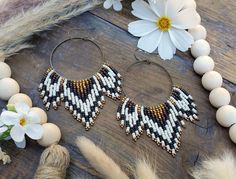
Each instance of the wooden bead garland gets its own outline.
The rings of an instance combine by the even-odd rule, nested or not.
[[[210,102],[212,105],[213,106],[217,108],[222,107],[220,106],[228,105],[230,102],[231,96],[230,98],[230,93],[224,88],[219,87],[221,88],[216,88],[211,91],[209,97]]]
[[[229,130],[229,135],[231,140],[236,144],[236,124],[235,124],[231,126]]]
[[[210,71],[206,73],[205,73],[202,78],[202,84],[204,88],[210,91],[214,89],[222,86],[223,81],[222,77],[218,72],[214,71]]]
[[[196,58],[202,56],[208,56],[210,53],[210,47],[209,43],[205,40],[202,39],[195,41],[191,48],[191,52],[194,57]]]
[[[8,100],[8,104],[14,104],[22,102],[25,103],[30,107],[32,107],[32,102],[31,98],[27,95],[22,93],[19,93],[14,95]]]
[[[211,103],[214,107],[219,108],[217,111],[216,116],[217,121],[223,126],[226,127],[230,127],[229,134],[231,140],[235,143],[236,143],[236,108],[233,106],[229,105],[231,99],[230,94],[225,88],[221,88],[221,81],[222,77],[219,73],[211,72],[214,68],[214,63],[213,59],[208,56],[210,53],[210,47],[209,43],[205,40],[207,32],[205,32],[205,28],[200,26],[197,26],[197,27],[193,29],[189,29],[189,34],[190,32],[193,36],[194,40],[196,40],[192,46],[191,51],[192,55],[196,58],[193,65],[194,71],[198,74],[203,76],[202,82],[204,87],[205,88],[211,91],[209,97],[209,99]],[[213,73],[213,75],[214,80],[209,78],[211,77]]]
[[[198,40],[202,39],[206,39],[207,33],[206,29],[201,25],[197,25],[196,27],[188,30],[188,31],[193,37],[195,41]]]
[[[217,110],[216,114],[216,118],[219,124],[224,127],[229,127],[234,124],[236,123],[236,111],[235,107],[234,107],[230,105],[227,105],[223,106]]]
[[[0,62],[0,79],[6,78],[10,78],[11,76],[11,70],[8,64],[4,63],[5,62]]]
[[[201,56],[199,57],[194,61],[193,66],[194,70],[197,74],[202,75],[207,72],[212,71],[214,68],[215,64],[212,58],[208,56]]]
[[[9,100],[11,96],[12,96],[20,92],[20,87],[19,85],[14,79],[10,78],[4,78],[0,80],[0,99],[5,100]]]

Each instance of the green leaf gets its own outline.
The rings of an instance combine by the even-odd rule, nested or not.
[[[15,106],[12,104],[8,104],[7,106],[7,110],[12,112],[16,112]]]
[[[10,137],[10,132],[13,126],[7,126],[8,128],[5,132],[0,135],[0,141],[1,141],[8,137],[9,135]]]

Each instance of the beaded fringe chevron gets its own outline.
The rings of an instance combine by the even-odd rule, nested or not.
[[[120,120],[120,124],[121,128],[126,127],[126,133],[131,134],[134,141],[138,139],[145,129],[147,135],[154,141],[168,151],[173,156],[175,156],[180,144],[181,126],[185,126],[184,120],[191,121],[198,120],[196,105],[193,100],[192,96],[188,94],[185,90],[179,87],[174,86],[171,94],[168,100],[164,103],[157,106],[150,107],[142,106],[136,104],[126,97],[124,98],[118,108],[117,113],[117,119]]]
[[[64,78],[57,74],[54,70],[50,68],[45,74],[39,86],[40,95],[47,110],[49,110],[51,105],[56,110],[63,100],[66,108],[71,112],[74,118],[80,122],[82,122],[87,130],[93,125],[95,120],[99,113],[99,108],[102,108],[105,101],[104,94],[109,97],[113,99],[120,99],[121,87],[121,76],[115,69],[108,65],[104,64],[97,74],[92,76],[93,77],[83,80],[71,80]]]

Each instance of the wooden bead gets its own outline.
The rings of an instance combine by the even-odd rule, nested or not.
[[[27,95],[22,93],[19,93],[14,95],[9,99],[8,104],[12,104],[21,103],[21,102],[25,103],[30,107],[32,107],[32,102],[31,98]]]
[[[227,105],[229,104],[231,99],[230,94],[225,88],[220,88],[222,87],[218,88],[217,88],[211,91],[209,97],[210,102],[212,105],[213,106],[217,108],[221,107],[222,106]]]
[[[192,28],[187,31],[193,36],[193,37],[195,41],[198,40],[202,39],[206,39],[207,33],[206,29],[201,25],[198,25],[194,28]]]
[[[184,9],[188,8],[192,8],[196,9],[197,8],[197,4],[196,4],[195,0],[184,0],[184,8],[183,6]]]
[[[236,123],[236,108],[230,105],[227,105],[223,106],[217,110],[216,115],[217,122],[222,126],[225,127],[229,127],[234,124]]]
[[[44,132],[42,138],[37,141],[41,146],[47,147],[51,145],[59,142],[61,138],[61,133],[59,127],[52,123],[46,123],[42,125]]]
[[[202,56],[208,56],[210,53],[210,46],[208,42],[205,40],[201,39],[196,41],[195,41],[191,48],[191,52],[193,56],[194,57],[196,58]]]
[[[201,17],[199,13],[197,13],[198,23],[196,23],[200,25],[201,23]]]
[[[232,141],[233,142],[236,144],[236,124],[235,124],[231,126],[229,130],[229,134],[230,138]]]
[[[210,71],[206,73],[205,73],[202,78],[202,84],[204,88],[210,91],[214,89],[222,86],[223,80],[221,74],[215,71]]]
[[[194,61],[193,66],[194,70],[197,74],[202,75],[205,73],[213,70],[215,65],[214,62],[214,61],[211,57],[207,56],[201,56],[199,57]]]
[[[40,124],[44,124],[47,123],[48,118],[46,113],[43,109],[36,107],[34,107],[29,110],[32,111],[36,113],[36,115],[37,113],[40,118]]]
[[[11,76],[11,70],[8,64],[4,63],[5,62],[0,62],[0,79],[6,78],[10,78]]]
[[[14,79],[10,78],[4,78],[0,80],[0,99],[5,100],[9,100],[11,96],[12,96],[20,92],[20,88],[19,85]]]

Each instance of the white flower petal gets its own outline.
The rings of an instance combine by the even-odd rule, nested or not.
[[[9,111],[3,111],[1,114],[1,120],[3,124],[8,125],[14,125],[19,123],[19,119],[21,118],[21,115],[17,113]]]
[[[24,131],[22,127],[23,126],[17,125],[13,126],[13,127],[10,132],[10,135],[13,140],[17,142],[22,142],[24,139],[25,132]]]
[[[37,140],[41,138],[43,134],[43,129],[41,125],[39,124],[28,124],[24,126],[25,132],[31,139]]]
[[[162,34],[162,32],[158,30],[155,31],[145,36],[141,37],[139,41],[138,42],[138,48],[139,48],[145,51],[150,53],[154,52],[157,48],[159,44]]]
[[[197,26],[199,22],[199,20],[196,10],[192,8],[186,8],[188,9],[184,9],[179,12],[176,16],[172,18],[172,26],[179,29],[187,29],[192,28]]]
[[[148,4],[142,0],[135,0],[132,4],[133,11],[131,13],[135,16],[141,19],[150,21],[155,22],[157,21],[157,16],[152,10]]]
[[[161,40],[158,47],[158,52],[161,58],[165,60],[169,59],[167,60],[169,60],[173,58],[173,55],[176,51],[176,49],[171,40],[168,32],[164,32],[166,33],[163,33]]]
[[[38,114],[33,111],[30,111],[26,116],[27,119],[27,123],[40,123],[40,118]]]
[[[15,108],[17,112],[17,113],[26,114],[30,111],[30,107],[25,103],[17,103],[15,104]]]
[[[4,124],[1,119],[1,115],[0,117],[0,127],[4,125]]]
[[[155,13],[156,15],[160,17],[160,16],[164,16],[165,14],[165,0],[155,0],[157,1],[153,0],[148,0],[149,3],[151,8]]]
[[[170,17],[171,18],[175,17],[180,10],[183,9],[184,5],[184,1],[182,0],[167,0],[166,7],[166,16]]]
[[[14,141],[14,142],[18,148],[23,148],[21,149],[25,148],[26,144],[26,141],[24,137],[24,140],[20,142],[18,142]]]
[[[122,9],[122,2],[121,4],[120,0],[114,0],[113,3],[113,9],[116,11],[121,11]]]
[[[103,3],[103,7],[106,9],[107,9],[111,8],[113,4],[112,1],[113,0],[107,0]]]
[[[173,28],[172,27],[169,31],[169,34],[172,41],[176,48],[179,49],[179,50],[184,52],[188,50],[194,42],[193,38],[187,31]]]
[[[139,20],[137,21],[131,22],[128,26],[128,30],[132,35],[137,36],[139,37],[144,36],[154,31],[155,30],[157,30],[157,25],[154,23],[149,21],[143,20]]]
[[[8,128],[9,127],[3,126],[1,127],[0,128],[0,135],[5,132]]]

